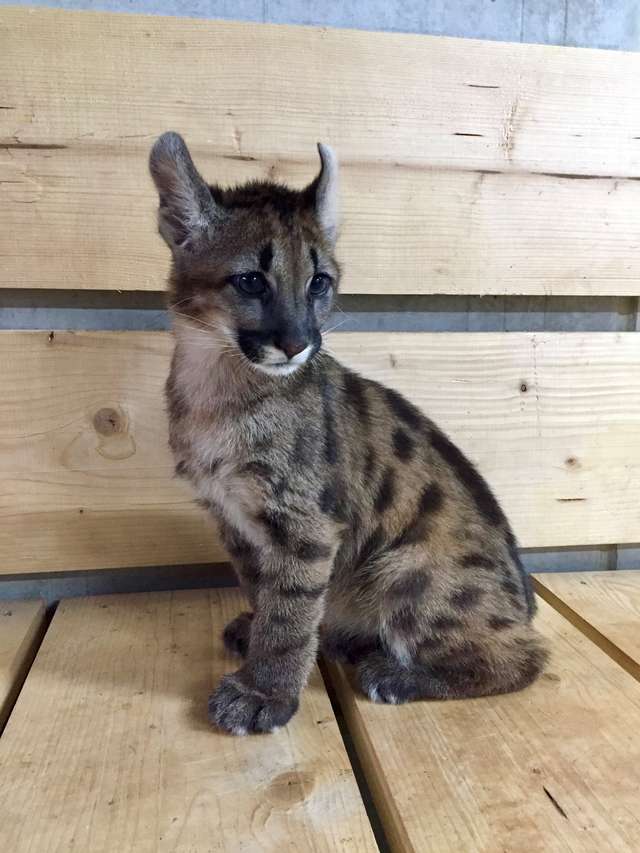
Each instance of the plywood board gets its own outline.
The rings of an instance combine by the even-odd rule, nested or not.
[[[21,853],[74,849],[99,853],[186,853],[190,851],[367,851],[377,850],[322,679],[316,669],[296,717],[286,728],[266,737],[233,738],[213,730],[206,720],[207,696],[223,673],[238,665],[224,650],[220,634],[225,623],[239,612],[243,603],[236,591],[193,591],[67,600],[61,602],[0,743],[0,848]]]
[[[552,659],[546,673],[531,687],[520,693],[475,700],[411,703],[403,706],[377,705],[355,694],[343,669],[330,668],[340,700],[394,853],[458,853],[463,850],[490,853],[499,850],[547,853],[636,851],[640,828],[636,797],[640,784],[640,744],[636,735],[640,720],[640,685],[577,629],[542,601],[537,623],[551,645]]]
[[[33,601],[0,601],[0,732],[4,725],[26,676],[45,626],[45,609],[42,600]]]
[[[269,176],[303,186],[317,170],[315,144],[318,138],[335,146],[343,164],[344,225],[338,253],[345,266],[344,290],[350,293],[389,293],[637,295],[640,291],[637,214],[640,200],[640,97],[632,83],[640,71],[639,55],[410,35],[169,18],[1,7],[0,18],[0,287],[162,290],[168,259],[154,227],[155,193],[147,174],[147,154],[154,138],[169,127],[183,132],[208,179],[225,183]]]
[[[640,571],[630,570],[555,574],[551,573],[537,575],[534,579],[539,594],[629,672],[640,681]]]
[[[0,379],[0,561],[2,573],[205,562],[225,559],[213,526],[193,503],[189,488],[173,478],[173,465],[167,446],[163,391],[172,341],[167,333],[20,333],[0,333],[0,357],[4,366]],[[328,337],[327,344],[343,362],[405,393],[442,426],[482,470],[503,503],[523,546],[533,547],[637,542],[640,519],[640,461],[640,337],[633,333],[543,334],[464,333],[416,334],[337,333]]]

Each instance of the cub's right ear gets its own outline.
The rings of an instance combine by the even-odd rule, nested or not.
[[[149,168],[159,194],[159,231],[174,253],[192,250],[206,237],[221,218],[222,212],[214,202],[209,188],[198,172],[182,137],[174,132],[165,132],[155,143],[150,153]]]

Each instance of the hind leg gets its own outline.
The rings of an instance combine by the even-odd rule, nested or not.
[[[422,699],[453,699],[470,698],[518,691],[532,683],[543,668],[547,655],[541,640],[529,626],[523,626],[507,641],[499,644],[464,641],[439,651],[422,652],[401,663],[392,653],[383,650],[368,655],[357,664],[356,675],[360,688],[372,701],[396,704]]]

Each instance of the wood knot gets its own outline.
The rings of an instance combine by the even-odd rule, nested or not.
[[[136,450],[135,441],[129,430],[129,422],[126,414],[118,405],[109,405],[101,408],[93,414],[92,423],[98,438],[97,452],[105,458],[116,460],[126,459],[134,454]]]
[[[578,467],[579,466],[579,462],[577,458],[573,456],[569,456],[565,461],[565,465],[570,468]]]
[[[266,798],[272,806],[287,810],[304,802],[308,799],[314,787],[315,781],[314,775],[308,772],[300,771],[288,771],[278,775],[269,785],[266,792]]]
[[[520,386],[520,390],[522,393],[526,393],[528,390],[528,386],[526,382],[522,382]]]
[[[120,412],[113,408],[106,407],[99,410],[94,416],[93,421],[94,427],[99,434],[106,436],[114,435],[114,434],[125,431],[126,425]]]

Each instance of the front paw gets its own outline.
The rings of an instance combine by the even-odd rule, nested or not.
[[[225,731],[236,735],[271,732],[287,723],[298,709],[298,697],[284,696],[269,696],[243,683],[237,672],[223,677],[218,687],[209,700],[209,720]]]
[[[248,612],[244,612],[228,623],[223,632],[223,640],[227,649],[244,657],[246,657],[250,640],[251,624],[253,617],[253,613]]]

